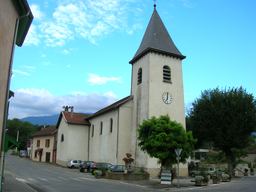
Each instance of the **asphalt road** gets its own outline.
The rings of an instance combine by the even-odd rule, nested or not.
[[[81,172],[77,169],[71,169],[47,163],[35,162],[31,160],[26,158],[22,158],[15,156],[6,153],[5,162],[5,170],[11,172],[14,178],[20,181],[25,183],[38,192],[88,192],[97,192],[101,191],[108,192],[118,192],[122,191],[126,192],[155,191],[152,189],[147,189],[141,186],[135,185],[130,185],[126,183],[108,180],[102,179],[97,179],[90,173],[85,173]]]
[[[159,186],[159,179],[155,183],[144,181],[146,182],[126,182],[103,179],[97,179],[90,173],[83,173],[76,169],[71,169],[47,163],[35,162],[29,159],[15,156],[6,153],[5,162],[5,170],[13,176],[17,180],[27,184],[34,190],[30,191],[43,192],[113,192],[123,192],[164,191],[179,191],[220,192],[256,192],[256,176],[252,176],[235,178],[230,182],[222,182],[219,184],[212,184],[211,180],[207,186],[201,187],[194,186],[194,183],[190,181],[194,178],[180,179],[180,188],[177,188],[177,179],[174,179],[173,186]],[[17,192],[22,190],[16,190]]]

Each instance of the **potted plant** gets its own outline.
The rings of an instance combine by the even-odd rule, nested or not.
[[[203,186],[208,185],[209,180],[210,180],[208,176],[207,176],[205,172],[201,172],[201,175],[200,176],[196,176],[195,179],[195,185],[198,186]]]
[[[215,184],[219,184],[219,183],[221,180],[221,176],[219,175],[213,175],[212,180],[214,185]]]
[[[254,169],[252,168],[250,168],[250,175],[254,175]]]
[[[246,167],[244,170],[244,176],[248,176],[248,169]]]
[[[126,153],[126,157],[122,159],[125,163],[125,169],[126,167],[125,172],[126,173],[131,173],[132,172],[131,167],[131,163],[134,163],[135,160],[133,159],[131,154],[130,153]]]

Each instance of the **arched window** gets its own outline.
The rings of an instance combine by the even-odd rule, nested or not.
[[[103,131],[103,122],[101,122],[100,125],[100,135],[102,135]]]
[[[163,81],[166,82],[171,82],[171,70],[169,66],[164,66],[163,69]]]
[[[141,84],[142,80],[142,70],[143,69],[139,68],[138,73],[138,82],[137,83],[138,85]]]
[[[94,125],[92,125],[92,135],[91,135],[93,138],[94,134]]]
[[[112,134],[113,128],[113,119],[111,117],[110,122],[110,131]]]
[[[62,133],[61,138],[61,142],[65,141],[64,140],[64,135]]]

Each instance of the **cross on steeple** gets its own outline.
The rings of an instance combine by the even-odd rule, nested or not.
[[[156,8],[156,0],[152,0],[154,1],[154,8]]]

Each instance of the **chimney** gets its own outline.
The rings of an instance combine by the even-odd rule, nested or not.
[[[67,114],[69,107],[68,106],[64,106],[62,107]]]
[[[73,106],[69,106],[70,109],[71,107],[71,119],[73,119],[73,109],[74,107]]]

